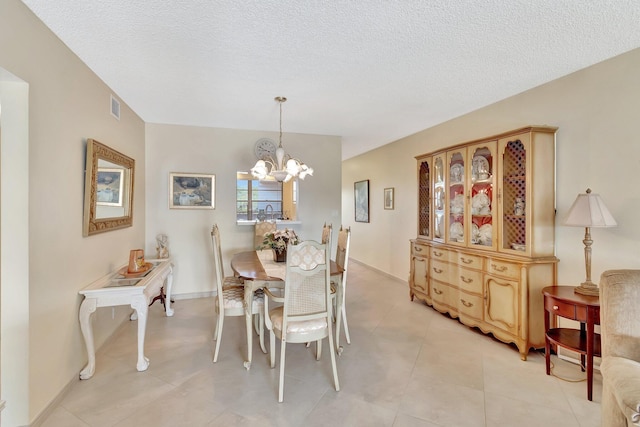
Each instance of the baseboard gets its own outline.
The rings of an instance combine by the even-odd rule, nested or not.
[[[378,269],[358,260],[351,258],[349,258],[349,263],[353,262],[372,270],[388,278],[401,284],[409,286],[408,285],[408,281],[397,277],[390,274],[384,271]]]

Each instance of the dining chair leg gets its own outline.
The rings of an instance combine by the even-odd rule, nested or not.
[[[275,368],[275,335],[273,331],[274,330],[270,330],[270,366],[272,369]]]
[[[284,383],[285,361],[286,341],[281,339],[281,359],[280,363],[279,384],[279,403],[283,402]]]
[[[322,339],[316,341],[316,360],[320,360],[322,351]]]
[[[340,309],[340,305],[338,305],[336,313],[337,313],[336,318],[336,323],[335,321],[336,326],[335,333],[335,342],[338,355],[341,355],[342,351],[342,349],[339,344],[340,336],[340,331],[342,319],[342,310]]]
[[[344,327],[345,337],[348,344],[351,344],[349,330],[347,322],[346,309],[346,304],[343,303],[342,308],[342,320],[344,324]]]
[[[330,354],[333,372],[335,389],[338,391],[340,390],[339,380],[338,378],[336,361],[335,354],[334,344],[333,339],[334,339],[332,329],[331,322],[329,322],[328,327],[329,332],[328,337],[330,349]]]
[[[250,308],[245,308],[245,321],[246,325],[247,345],[247,360],[243,363],[244,367],[248,370],[250,369],[252,360],[252,340],[253,326],[252,324],[253,320],[253,316],[251,312],[250,313]]]
[[[213,363],[217,362],[222,336],[222,332],[224,320],[224,313],[219,313],[218,318],[214,335],[214,340],[216,340],[216,344],[214,354]]]
[[[261,349],[264,354],[268,353],[267,352],[265,345],[264,332],[264,312],[262,311],[258,314],[259,332],[259,337]]]

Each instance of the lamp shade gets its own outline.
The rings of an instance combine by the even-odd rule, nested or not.
[[[579,194],[570,209],[563,224],[569,226],[592,227],[612,227],[617,226],[617,223],[605,205],[599,194],[591,193],[591,189],[587,189],[586,194]]]

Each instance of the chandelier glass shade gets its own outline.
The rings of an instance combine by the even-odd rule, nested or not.
[[[280,128],[279,145],[275,152],[275,157],[272,155],[267,155],[257,161],[254,167],[250,170],[252,175],[256,178],[263,180],[272,177],[279,182],[287,182],[294,177],[298,177],[303,180],[308,175],[313,176],[313,169],[298,159],[287,154],[282,146],[282,103],[288,100],[284,97],[276,97],[275,99],[280,105]]]

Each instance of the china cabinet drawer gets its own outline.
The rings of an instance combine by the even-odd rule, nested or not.
[[[482,274],[480,271],[470,270],[463,268],[459,268],[458,273],[455,279],[454,283],[458,285],[460,289],[470,292],[478,294],[482,294]]]
[[[431,258],[434,259],[438,260],[447,261],[449,260],[449,251],[436,247],[432,247],[431,250]]]
[[[435,280],[430,282],[431,290],[431,296],[434,303],[439,304],[441,308],[445,308],[443,306],[454,309],[454,313],[457,306],[457,299],[458,291],[444,283]],[[452,311],[447,309],[446,311]]]
[[[460,292],[458,296],[458,310],[461,316],[465,315],[478,320],[482,320],[483,306],[483,297],[476,295],[471,295],[464,292]]]
[[[425,245],[418,243],[413,243],[412,246],[412,255],[427,257],[428,257],[429,253],[429,247]]]
[[[482,269],[483,263],[483,258],[479,256],[471,255],[464,253],[459,253],[457,261],[458,265],[468,268],[478,269],[478,270]]]
[[[501,261],[493,259],[488,259],[488,273],[514,279],[518,279],[520,275],[520,266],[517,264]]]
[[[447,283],[449,283],[449,270],[450,266],[446,263],[434,260],[432,260],[431,265],[430,272],[430,276],[432,279]]]

